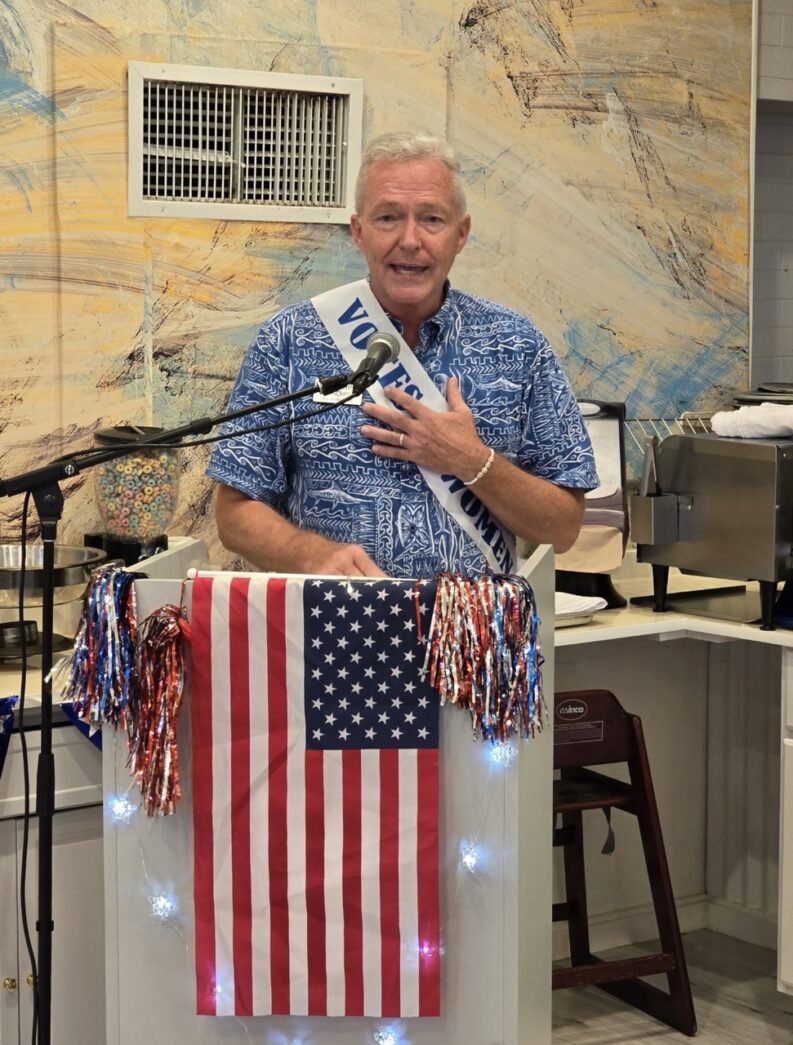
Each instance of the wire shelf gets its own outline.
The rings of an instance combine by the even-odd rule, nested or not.
[[[630,418],[626,420],[625,427],[637,449],[643,451],[646,440],[654,436],[661,440],[671,435],[705,434],[711,431],[711,414],[690,412],[685,412],[677,418]]]

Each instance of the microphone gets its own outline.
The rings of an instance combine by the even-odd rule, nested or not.
[[[399,343],[397,338],[389,332],[376,331],[368,337],[366,344],[366,355],[352,375],[351,380],[353,393],[357,395],[374,383],[379,372],[386,363],[396,360],[399,354]]]

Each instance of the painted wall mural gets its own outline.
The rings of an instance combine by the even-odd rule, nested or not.
[[[261,319],[292,301],[364,274],[361,260],[344,227],[233,221],[128,218],[126,211],[127,144],[126,69],[130,59],[363,78],[366,136],[411,125],[447,135],[462,156],[474,233],[454,269],[455,284],[528,312],[553,341],[579,396],[626,401],[629,416],[673,417],[688,409],[714,409],[748,381],[749,140],[751,81],[751,0],[537,0],[383,4],[376,14],[360,0],[313,0],[266,10],[253,0],[120,0],[85,0],[78,7],[51,0],[0,0],[0,477],[14,475],[91,442],[96,428],[126,423],[172,426],[223,410],[242,353]],[[210,486],[203,476],[205,450],[182,454],[182,493],[171,532],[204,537],[219,564],[228,561],[214,537]],[[100,525],[90,472],[63,483],[67,502],[59,539],[76,543]],[[0,541],[18,539],[21,505],[19,497],[0,500]]]

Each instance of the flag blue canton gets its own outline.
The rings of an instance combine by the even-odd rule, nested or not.
[[[427,646],[417,638],[413,581],[363,582],[318,579],[306,582],[303,589],[306,744],[309,749],[337,749],[432,748],[438,746],[438,695],[424,679],[422,669]],[[422,635],[427,635],[434,590],[426,585],[421,599]]]

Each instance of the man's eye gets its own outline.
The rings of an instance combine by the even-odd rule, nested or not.
[[[439,226],[444,224],[444,220],[441,216],[437,215],[428,215],[424,220],[427,225],[434,226]]]
[[[384,214],[377,217],[376,221],[381,224],[386,224],[393,223],[396,219],[395,215],[391,214]]]

